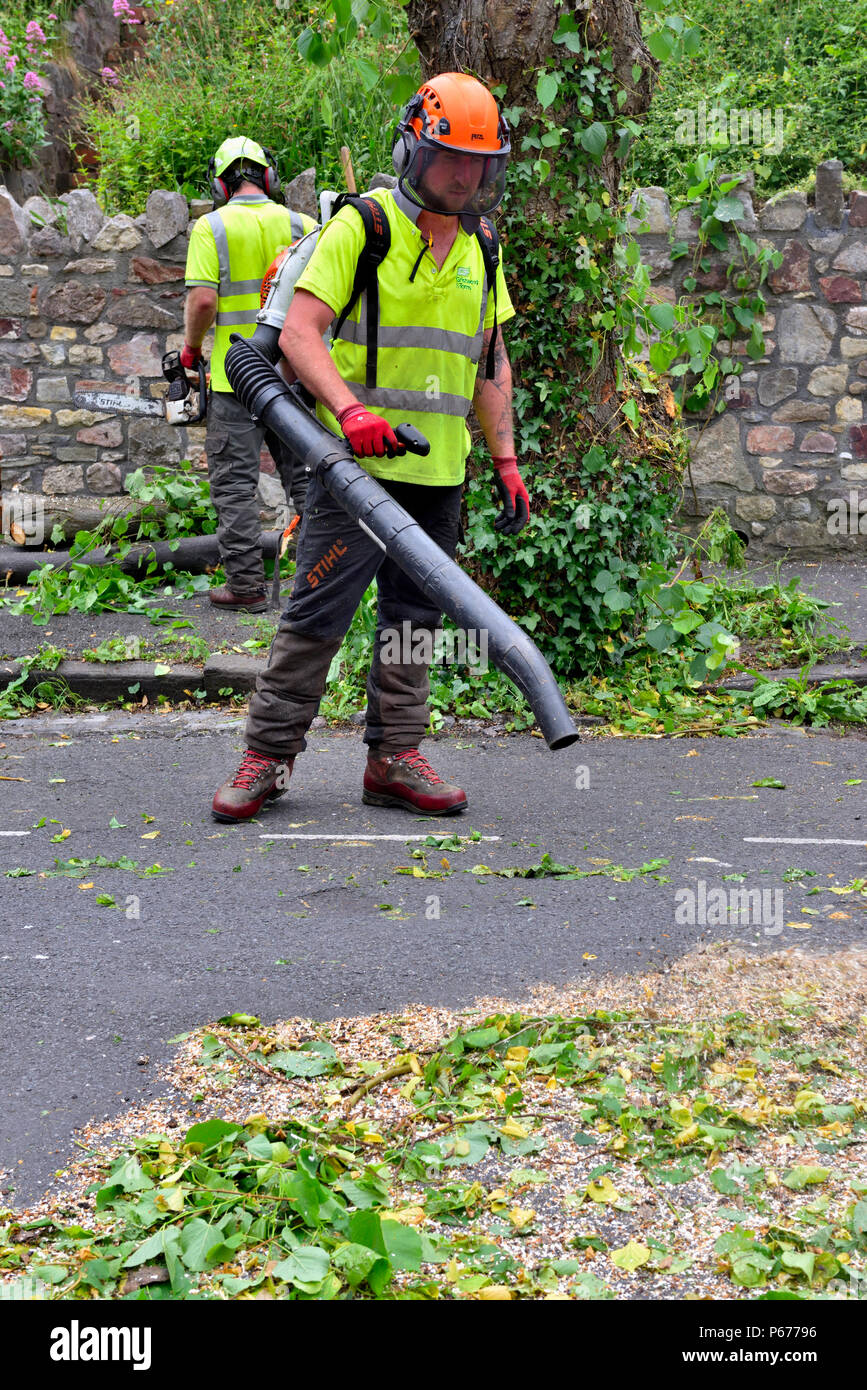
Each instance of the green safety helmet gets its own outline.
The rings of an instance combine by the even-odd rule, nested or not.
[[[248,176],[261,185],[266,195],[278,202],[282,201],[281,181],[273,154],[270,149],[245,136],[226,138],[209,162],[208,170],[212,197],[216,206],[222,206],[232,197],[235,188],[243,176]],[[239,173],[230,180],[222,177],[234,163],[239,165]]]

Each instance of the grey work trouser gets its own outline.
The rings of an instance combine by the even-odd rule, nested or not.
[[[378,595],[376,632],[367,684],[366,742],[372,753],[386,755],[417,747],[428,727],[429,670],[426,658],[442,617],[438,608],[346,513],[315,478],[311,480],[297,547],[295,585],[249,707],[246,740],[249,747],[270,757],[287,758],[306,748],[305,734],[319,707],[329,668],[369,583],[376,577]],[[459,535],[462,486],[425,486],[380,480],[383,487],[409,512],[452,559]],[[404,638],[394,659],[394,632]],[[423,633],[431,634],[426,653]]]
[[[261,530],[258,494],[261,446],[264,440],[271,454],[288,500],[290,493],[296,511],[303,511],[307,477],[300,465],[293,466],[292,454],[273,433],[254,421],[233,392],[212,392],[209,400],[205,449],[212,497],[219,521],[217,536],[221,560],[226,572],[228,588],[240,595],[262,592],[266,583],[259,537]]]

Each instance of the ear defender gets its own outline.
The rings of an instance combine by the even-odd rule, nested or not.
[[[423,102],[420,94],[416,93],[409,101],[395,129],[392,148],[392,161],[395,172],[400,179],[407,170],[413,157],[418,137],[410,122],[423,111]]]
[[[215,158],[213,157],[209,160],[208,169],[209,190],[215,207],[224,206],[229,200],[230,195],[227,185],[221,177],[217,177],[215,172],[216,164]]]
[[[392,152],[392,162],[395,173],[398,177],[402,177],[406,170],[412,157],[413,144],[405,129],[399,125],[395,130]]]
[[[267,196],[276,202],[280,203],[284,202],[282,182],[273,152],[270,148],[263,146],[263,152],[269,161],[263,173],[262,186]]]

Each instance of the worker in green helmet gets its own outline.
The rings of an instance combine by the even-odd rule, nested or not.
[[[302,511],[306,477],[299,469],[293,474],[291,457],[277,439],[251,418],[232,391],[223,367],[232,332],[249,338],[255,330],[262,279],[278,252],[316,227],[316,221],[285,206],[278,169],[271,151],[244,135],[225,140],[209,163],[210,190],[215,210],[198,219],[191,234],[186,265],[185,341],[180,360],[190,370],[201,360],[203,338],[215,323],[206,442],[205,446],[212,497],[219,518],[218,541],[227,584],[209,591],[210,603],[222,610],[261,612],[266,608],[265,585],[257,495],[260,452],[264,438],[297,511]]]

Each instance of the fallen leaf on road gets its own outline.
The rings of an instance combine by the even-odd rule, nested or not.
[[[586,1189],[586,1195],[594,1202],[600,1204],[613,1204],[619,1200],[621,1195],[608,1175],[602,1175],[598,1181],[589,1183]]]
[[[618,1268],[631,1272],[647,1262],[650,1258],[650,1251],[648,1247],[631,1239],[627,1245],[610,1253],[611,1262]]]
[[[518,1232],[522,1231],[533,1222],[536,1216],[536,1211],[532,1208],[524,1208],[515,1206],[511,1209],[508,1214],[511,1223]]]

